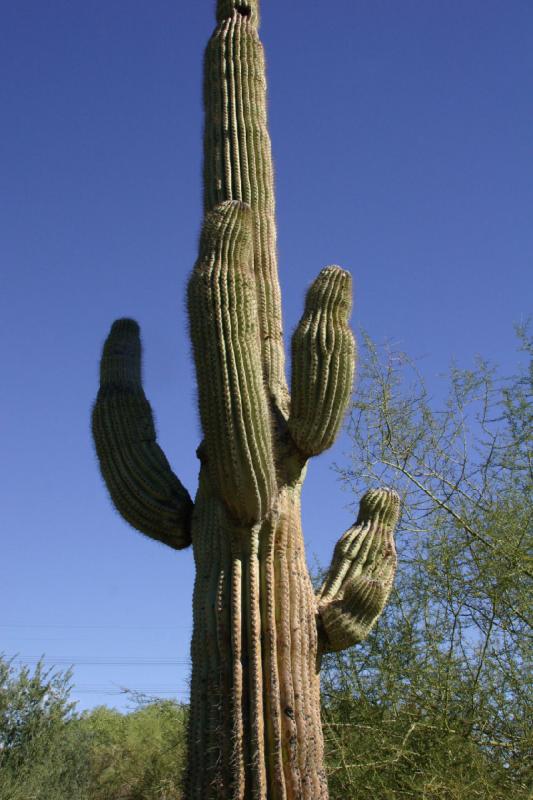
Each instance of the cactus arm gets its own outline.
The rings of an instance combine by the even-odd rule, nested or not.
[[[341,425],[351,395],[355,364],[355,343],[348,322],[351,306],[351,275],[338,267],[330,266],[322,270],[307,293],[304,314],[293,335],[292,344],[291,410],[288,422],[289,431],[299,450],[306,456],[317,455],[331,446]]]
[[[193,270],[188,289],[188,304],[193,351],[197,374],[200,414],[204,434],[207,469],[230,514],[241,523],[253,523],[269,512],[276,487],[270,417],[262,370],[255,281],[252,265],[252,214],[248,207],[238,201],[226,201],[207,213],[201,237],[199,258]]]
[[[151,409],[143,391],[141,379],[141,346],[137,322],[129,319],[122,319],[115,322],[104,345],[100,368],[100,388],[92,413],[92,430],[101,471],[115,506],[127,522],[146,535],[176,549],[187,547],[191,544],[190,521],[193,505],[188,493],[172,471],[164,454],[157,442]]]
[[[397,561],[393,535],[399,514],[399,497],[394,491],[384,488],[367,492],[361,500],[359,513],[356,523],[344,534],[336,545],[332,562],[324,583],[317,597],[319,648],[322,653],[342,650],[364,640],[382,612],[389,596],[395,575]]]

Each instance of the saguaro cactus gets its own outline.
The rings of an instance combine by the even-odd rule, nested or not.
[[[277,276],[273,181],[269,135],[267,129],[263,50],[257,32],[259,19],[258,0],[218,0],[216,26],[205,56],[204,220],[198,258],[189,282],[188,302],[203,438],[197,452],[200,462],[199,488],[193,503],[157,444],[151,411],[141,385],[139,326],[125,318],[113,324],[101,360],[101,385],[93,413],[93,430],[100,467],[115,505],[129,523],[147,535],[177,549],[193,544],[197,572],[194,592],[189,757],[186,796],[189,800],[269,798],[273,800],[319,800],[327,797],[319,703],[319,666],[322,653],[346,648],[364,638],[383,609],[391,587],[396,564],[393,534],[399,507],[397,495],[383,488],[365,494],[357,521],[338,541],[326,582],[315,596],[306,565],[300,518],[300,495],[308,458],[324,451],[334,441],[350,397],[355,361],[355,344],[348,325],[351,302],[351,275],[334,265],[324,268],[307,293],[304,313],[292,339],[292,375],[290,395],[285,381],[279,286]]]

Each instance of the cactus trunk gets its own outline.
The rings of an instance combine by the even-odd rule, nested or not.
[[[300,798],[308,800],[327,797],[320,718],[317,658],[316,604],[307,569],[300,525],[300,484],[282,491],[277,509],[256,525],[244,529],[232,523],[207,482],[202,479],[193,520],[193,542],[197,573],[194,596],[193,671],[191,689],[190,747],[187,798]]]
[[[315,596],[307,570],[300,514],[300,496],[308,459],[326,450],[335,439],[350,398],[355,364],[355,344],[348,323],[351,306],[351,277],[336,265],[324,268],[308,291],[303,316],[292,338],[292,374],[290,396],[286,381],[277,264],[272,161],[267,126],[264,58],[258,35],[258,0],[218,0],[216,27],[205,56],[204,217],[198,259],[188,284],[188,306],[203,437],[197,453],[201,466],[195,503],[174,473],[157,442],[151,409],[142,389],[139,327],[132,319],[115,321],[102,352],[100,389],[93,411],[93,432],[101,470],[115,506],[129,523],[145,534],[177,550],[193,544],[196,569],[193,610],[192,670],[188,768],[185,797],[190,800],[327,800],[320,718],[319,671],[322,653],[343,649],[363,640],[383,609],[392,585],[396,563],[393,534],[399,511],[398,496],[386,489],[371,490],[363,498],[358,519],[339,541],[323,589]]]

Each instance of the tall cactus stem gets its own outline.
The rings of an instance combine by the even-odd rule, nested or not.
[[[257,36],[258,2],[241,3],[236,1],[218,3],[218,25],[206,49],[204,94],[205,112],[204,149],[204,207],[206,212],[225,200],[240,200],[251,207],[253,222],[253,264],[257,282],[258,313],[263,365],[266,382],[272,395],[283,410],[287,408],[288,398],[284,372],[281,303],[277,266],[274,186],[270,139],[267,127],[266,87],[263,48]],[[249,7],[251,14],[238,13]]]
[[[192,542],[196,571],[193,599],[192,667],[185,797],[189,800],[328,800],[320,717],[319,670],[321,654],[351,646],[367,635],[382,611],[392,585],[396,564],[393,534],[399,511],[399,498],[386,488],[367,492],[362,500],[358,519],[338,542],[322,590],[315,596],[307,568],[301,522],[300,498],[308,459],[332,445],[350,400],[355,362],[355,344],[348,323],[351,307],[351,277],[336,265],[323,269],[308,291],[303,315],[292,338],[291,397],[285,380],[280,295],[278,284],[273,170],[267,123],[263,48],[258,38],[259,0],[217,0],[217,24],[205,54],[204,217],[197,260],[188,283],[188,310],[203,439],[198,449],[200,476],[194,504],[157,444],[152,413],[141,383],[141,346],[138,325],[130,319],[115,322],[103,348],[100,389],[93,411],[93,431],[100,467],[115,506],[129,523],[149,536],[179,550]]]

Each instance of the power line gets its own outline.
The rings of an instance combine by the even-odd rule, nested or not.
[[[103,686],[81,685],[78,687],[73,687],[72,693],[89,694],[125,695],[130,693],[164,695],[162,694],[173,695],[189,695],[189,690],[183,689],[161,687],[145,688],[126,688]]]
[[[20,656],[20,654],[5,657],[17,664],[25,664],[34,665],[42,662],[51,663],[56,666],[83,666],[87,665],[96,666],[190,666],[190,658],[174,659],[170,658],[158,659],[149,658],[127,657],[73,656]]]
[[[88,625],[49,623],[0,623],[0,628],[49,628],[72,629],[94,629],[117,630],[162,630],[171,631],[177,629],[184,629],[191,630],[191,625],[179,624],[174,624],[170,626],[142,625],[98,625],[92,624]]]

